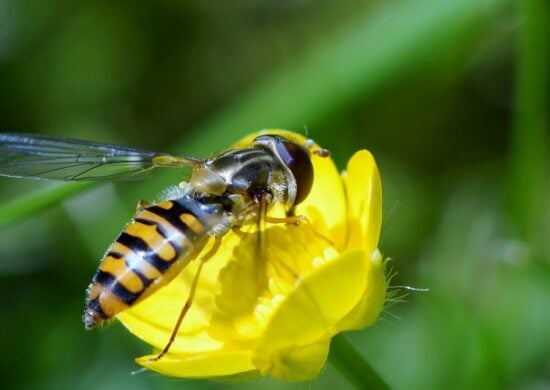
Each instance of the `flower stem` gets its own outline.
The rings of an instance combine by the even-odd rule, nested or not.
[[[354,347],[343,334],[338,334],[333,339],[331,345],[331,351],[329,361],[347,380],[357,388],[375,389],[389,389],[389,387],[372,367]]]
[[[510,144],[510,160],[511,166],[508,195],[508,212],[513,231],[519,238],[529,242],[536,240],[534,236],[539,229],[541,204],[545,202],[544,193],[544,180],[546,176],[545,164],[547,143],[546,134],[549,129],[548,105],[549,101],[548,90],[550,86],[549,72],[550,66],[550,29],[547,19],[550,9],[549,0],[524,0],[519,3],[519,11],[523,24],[519,32],[516,86],[516,109]]]
[[[59,203],[65,199],[92,187],[96,183],[90,182],[76,182],[71,183],[66,183],[50,186],[17,198],[11,201],[0,204],[0,229],[4,228],[37,213],[48,209],[54,205]]]

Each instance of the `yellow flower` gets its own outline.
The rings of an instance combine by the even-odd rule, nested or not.
[[[158,361],[153,361],[154,355],[138,358],[137,362],[147,368],[166,375],[189,378],[250,378],[269,375],[286,380],[306,380],[316,377],[324,367],[332,337],[342,331],[367,327],[375,321],[383,307],[387,284],[384,272],[384,263],[377,248],[382,216],[381,182],[375,161],[369,151],[363,150],[356,153],[348,163],[347,171],[340,177],[331,158],[312,157],[315,177],[311,194],[297,209],[296,215],[307,215],[307,221],[298,225],[267,224],[264,236],[266,240],[265,259],[257,259],[257,237],[255,226],[245,227],[239,232],[230,232],[223,239],[221,249],[204,266],[193,303],[168,354]],[[118,319],[134,334],[159,350],[165,346],[187,295],[199,262],[193,260],[176,279],[147,299],[119,315]],[[283,131],[268,131],[289,136],[303,143],[304,137]],[[244,139],[241,144],[252,141],[256,134]]]

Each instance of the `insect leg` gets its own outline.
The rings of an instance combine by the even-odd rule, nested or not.
[[[293,216],[282,217],[284,218],[272,217],[266,216],[265,219],[266,222],[275,224],[278,223],[294,224],[298,224],[301,222],[307,221],[307,217],[304,215],[291,215]]]
[[[267,273],[266,270],[267,244],[267,231],[265,225],[267,223],[280,223],[297,224],[303,220],[307,220],[305,216],[291,216],[280,218],[267,216],[268,203],[268,199],[262,197],[259,202],[259,207],[257,223],[257,248],[259,260],[256,263],[256,271],[259,290],[266,282]],[[275,271],[282,275],[283,270],[297,280],[299,276],[289,265],[282,262],[276,262],[272,265],[279,270]]]
[[[257,254],[259,260],[255,262],[256,286],[258,295],[266,282],[266,253],[267,249],[266,234],[266,226],[265,226],[267,214],[268,202],[266,198],[262,197],[258,199],[258,211],[256,224],[257,226],[256,236],[257,234],[256,247]]]
[[[295,208],[293,206],[287,213],[286,218],[266,217],[266,221],[270,223],[282,223],[293,224],[298,225],[303,222],[309,223],[313,227],[310,222],[306,215],[294,215]],[[331,246],[335,246],[334,242],[327,237],[319,233],[313,228],[313,231],[315,235],[324,240]]]
[[[181,311],[167,343],[163,349],[156,357],[151,359],[151,361],[157,361],[161,359],[169,350],[175,339],[179,329],[186,315],[190,308],[191,308],[201,272],[204,265],[218,250],[221,244],[221,237],[215,236],[215,240],[213,245],[211,249],[201,258],[198,268],[191,285],[188,297]]]
[[[266,222],[276,224],[278,223],[293,224],[297,225],[302,222],[307,222],[307,217],[304,215],[296,215],[295,212],[295,208],[294,206],[290,208],[289,208],[286,213],[286,217],[281,218],[277,217],[272,217],[266,216]]]
[[[152,205],[152,203],[145,200],[138,200],[135,210],[135,214],[137,214],[141,212]]]

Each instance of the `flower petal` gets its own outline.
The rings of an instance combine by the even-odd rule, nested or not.
[[[225,377],[239,375],[239,379],[252,379],[259,376],[259,372],[251,362],[251,351],[225,350],[221,350],[215,352],[195,354],[168,355],[157,361],[152,360],[156,355],[144,356],[136,359],[136,362],[144,367],[162,374],[175,377],[194,378]]]
[[[189,291],[189,284],[187,280],[194,276],[190,265],[180,276],[154,294],[130,309],[120,313],[117,317],[129,331],[149,344],[160,350],[167,344],[180,312],[187,297],[186,293]],[[189,311],[174,343],[170,349],[170,353],[182,352],[219,350],[222,345],[219,341],[211,338],[206,331],[208,320],[208,307],[213,306],[205,300],[212,300],[212,296],[197,297],[195,302]],[[202,305],[196,301],[202,301]]]
[[[200,258],[190,262],[178,276],[168,284],[141,302],[121,313],[117,317],[129,331],[149,344],[160,350],[164,347],[169,339],[181,310],[188,296],[189,288],[196,273]],[[197,288],[194,301],[178,332],[178,336],[170,349],[170,353],[197,351],[211,351],[220,349],[221,342],[212,337],[208,331],[210,317],[215,305],[214,299],[220,287],[217,281],[219,272],[233,256],[233,250],[241,241],[240,237],[230,231],[223,239],[221,247],[214,257],[205,264]],[[203,253],[208,252],[209,247],[203,248]]]
[[[339,330],[347,330],[360,329],[371,325],[378,317],[383,308],[385,300],[387,287],[387,280],[385,274],[385,264],[381,254],[377,248],[372,254],[369,261],[367,271],[364,276],[366,280],[366,286],[363,296],[353,310],[336,325]]]
[[[264,369],[263,375],[270,375],[276,378],[289,381],[300,381],[312,379],[319,375],[326,363],[330,345],[330,338],[317,342],[303,346],[291,347],[285,350],[281,350],[271,356],[272,366]]]
[[[333,260],[320,265],[319,269],[297,283],[295,287],[275,311],[262,336],[256,348],[253,359],[263,373],[280,370],[277,364],[284,360],[281,356],[282,352],[292,350],[328,339],[338,331],[336,324],[354,308],[363,296],[366,288],[366,275],[368,271],[370,261],[366,253],[360,250],[353,250]]]
[[[377,247],[380,233],[382,218],[382,189],[380,175],[374,159],[370,152],[363,150],[354,154],[348,163],[347,172],[342,175],[346,189],[348,208],[348,235],[347,248],[363,248],[370,253]]]

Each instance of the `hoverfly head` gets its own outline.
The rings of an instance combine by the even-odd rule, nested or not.
[[[317,155],[323,157],[331,155],[326,149],[320,149],[313,151],[311,149],[314,145],[313,141],[308,140],[302,145],[281,136],[277,135],[266,134],[255,137],[254,144],[262,145],[268,148],[278,159],[291,176],[288,184],[289,190],[289,197],[293,199],[292,206],[298,205],[308,196],[311,190],[314,176],[313,167],[311,160],[311,155]]]

